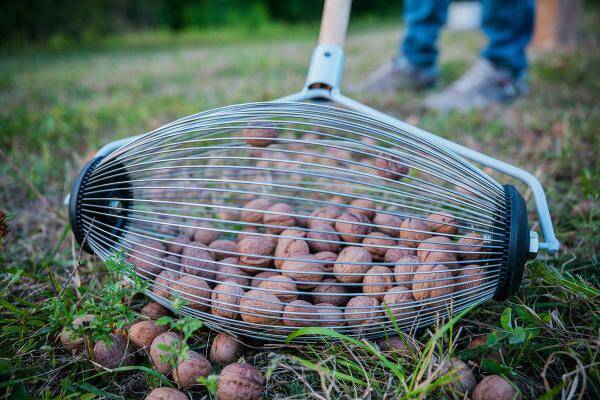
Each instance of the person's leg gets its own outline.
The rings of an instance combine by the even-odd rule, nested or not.
[[[446,20],[449,0],[404,0],[404,19],[406,27],[406,32],[403,40],[400,46],[399,53],[404,57],[413,65],[419,68],[429,68],[434,67],[438,53],[436,44],[439,32]]]
[[[523,76],[527,68],[526,48],[530,41],[534,27],[535,5],[535,0],[483,0],[483,12],[482,27],[489,40],[487,47],[482,51],[481,56],[496,66],[510,71],[514,78],[519,78]]]

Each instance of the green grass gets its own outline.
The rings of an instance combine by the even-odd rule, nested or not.
[[[60,324],[53,320],[51,304],[66,282],[79,255],[70,234],[66,234],[67,216],[62,202],[86,157],[110,140],[148,131],[176,118],[212,107],[235,103],[276,98],[300,89],[316,36],[311,27],[277,28],[254,37],[242,32],[198,32],[180,37],[159,33],[134,35],[117,40],[110,38],[94,47],[61,52],[45,49],[3,55],[0,62],[0,206],[10,217],[10,231],[0,255],[0,397],[76,398],[87,397],[141,398],[161,381],[142,364],[127,375],[96,371],[85,359],[68,356],[57,347],[56,334]],[[377,97],[353,93],[356,98],[417,125],[527,169],[537,175],[545,186],[562,248],[557,257],[544,257],[529,263],[520,291],[506,303],[488,302],[452,324],[420,330],[415,335],[416,352],[403,356],[382,355],[368,344],[345,340],[318,350],[312,347],[259,347],[246,357],[269,375],[265,397],[314,398],[396,397],[411,398],[458,398],[434,365],[449,352],[468,362],[478,376],[488,373],[502,373],[516,383],[525,398],[549,397],[600,398],[600,296],[600,215],[599,108],[597,98],[600,88],[598,16],[595,12],[588,15],[584,32],[574,51],[535,55],[530,72],[532,94],[507,108],[465,114],[441,115],[421,109],[423,93],[405,92]],[[392,25],[377,27],[367,24],[350,34],[345,83],[356,82],[391,55],[401,29]],[[446,33],[441,43],[443,84],[448,84],[466,69],[485,39],[479,34]],[[70,288],[62,294],[75,303],[80,298],[100,299],[100,288],[107,279],[106,271],[97,260],[85,256],[74,277],[80,283],[78,294]],[[471,336],[490,334],[489,347],[477,350],[467,349]],[[204,330],[190,345],[203,352],[209,331]],[[589,214],[576,211],[583,204],[591,205]],[[131,305],[136,310],[145,300],[138,298]],[[501,183],[512,181],[492,173]]]

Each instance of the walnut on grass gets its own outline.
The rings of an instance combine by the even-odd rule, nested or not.
[[[213,372],[213,367],[209,360],[204,356],[192,350],[188,350],[185,359],[179,363],[173,371],[173,378],[179,388],[187,388],[200,385],[198,380],[201,376],[205,378]]]
[[[235,362],[243,355],[243,345],[233,337],[225,333],[219,333],[213,340],[210,350],[210,359],[211,361],[221,365],[227,365]]]
[[[264,389],[265,379],[257,368],[249,364],[234,363],[228,365],[224,368],[218,378],[217,395],[220,400],[257,400],[261,398]]]

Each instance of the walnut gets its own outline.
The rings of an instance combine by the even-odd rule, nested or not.
[[[267,211],[272,212],[277,214],[270,214],[266,213],[263,217],[263,223],[266,225],[276,225],[274,226],[266,226],[266,233],[279,234],[287,228],[284,227],[291,227],[295,225],[296,221],[294,217],[290,215],[295,213],[293,208],[289,205],[285,203],[277,203],[268,208]]]
[[[261,398],[265,381],[263,376],[257,368],[249,364],[241,364],[237,363],[227,365],[222,371],[218,379],[218,386],[217,395],[219,400],[257,400]]]
[[[282,275],[276,275],[270,277],[258,285],[259,289],[264,289],[270,293],[276,296],[281,302],[288,303],[298,299],[298,293],[292,293],[298,291],[296,284],[292,278]]]
[[[401,258],[405,256],[416,256],[416,251],[411,249],[411,250],[405,248],[395,247],[393,248],[387,249],[384,259],[384,263],[389,265],[394,264]]]
[[[261,324],[277,324],[284,306],[282,302],[273,294],[257,289],[252,290],[248,291],[240,301],[240,313],[243,320],[250,323]]]
[[[287,229],[281,233],[281,236],[285,236],[279,238],[275,251],[275,258],[274,263],[275,267],[280,268],[285,259],[299,255],[309,254],[310,251],[309,246],[306,241],[301,239],[305,234],[305,232],[291,229]]]
[[[236,252],[240,253],[239,260],[241,264],[241,268],[246,272],[252,274],[257,272],[257,270],[253,268],[245,268],[243,266],[263,268],[270,267],[273,262],[272,256],[273,256],[275,248],[275,243],[259,236],[245,238],[237,244]]]
[[[394,270],[395,281],[400,285],[406,286],[410,288],[412,287],[412,282],[414,273],[420,265],[420,261],[417,257],[413,256],[405,256],[397,260]]]
[[[458,255],[460,259],[466,261],[473,261],[481,259],[486,257],[486,255],[479,253],[485,251],[485,242],[483,238],[479,233],[473,233],[468,236],[460,238],[457,243],[458,245],[458,250],[462,253]]]
[[[158,387],[153,390],[144,400],[188,400],[188,396],[184,393],[180,391],[173,388],[167,387]]]
[[[241,219],[243,222],[254,223],[262,223],[264,214],[264,213],[260,211],[264,211],[271,207],[272,203],[268,200],[260,198],[253,200],[244,205],[244,209],[241,213]]]
[[[389,309],[394,318],[397,323],[405,322],[409,319],[415,319],[417,309],[414,305],[415,300],[409,288],[405,286],[397,286],[388,290],[387,292],[383,297],[382,304],[386,305]]]
[[[256,227],[249,226],[244,228],[238,234],[236,239],[238,243],[242,240],[248,237],[254,237],[258,236],[259,231]]]
[[[335,274],[337,281],[345,283],[357,283],[362,281],[364,274],[368,271],[371,266],[372,258],[371,253],[362,247],[350,246],[343,249],[340,253],[334,265],[333,271]],[[356,274],[354,275],[347,275],[349,274]]]
[[[393,180],[397,180],[407,175],[409,171],[409,167],[398,157],[393,155],[387,154],[380,154],[375,160],[375,167],[379,168],[376,172],[379,176],[384,178]]]
[[[152,342],[150,349],[150,358],[155,369],[160,373],[167,375],[171,372],[172,368],[169,360],[165,359],[169,356],[169,352],[161,349],[161,345],[172,346],[181,341],[181,337],[177,334],[173,332],[166,332],[157,336]]]
[[[337,219],[341,215],[341,211],[338,207],[330,206],[320,208],[313,212],[307,222],[307,227],[312,229],[312,224],[318,222],[324,222],[331,225],[334,225]]]
[[[236,283],[232,281],[226,281],[218,285],[214,288],[211,297],[211,314],[225,318],[236,319],[239,313],[239,309],[238,306],[240,301],[244,294],[244,290],[236,285]]]
[[[344,316],[344,312],[342,308],[328,303],[319,303],[316,304],[318,315],[318,325],[326,327],[331,327],[340,326],[345,323]]]
[[[324,271],[322,265],[314,255],[306,254],[308,255],[303,255],[301,260],[295,260],[291,259],[285,260],[281,267],[282,274],[293,279],[299,289],[310,289],[316,286],[316,284],[322,280]]]
[[[380,300],[382,299],[384,294],[392,287],[393,281],[393,275],[391,270],[384,266],[372,266],[366,273],[363,279],[362,289],[364,293]]]
[[[458,227],[453,225],[457,225],[457,221],[455,217],[447,213],[445,215],[434,213],[428,215],[428,221],[426,222],[429,226],[430,231],[439,233],[444,234],[456,234],[458,231]]]
[[[359,243],[363,240],[363,236],[369,234],[372,229],[370,225],[371,222],[365,215],[361,214],[343,213],[338,219],[335,224],[335,229],[340,233],[340,237],[345,241],[351,243]]]
[[[346,304],[350,297],[345,295],[349,292],[346,287],[340,284],[334,278],[328,278],[323,280],[321,284],[317,285],[313,290],[313,298],[315,303],[328,303],[337,306],[343,306]]]
[[[201,277],[189,275],[182,275],[176,282],[171,284],[172,291],[174,295],[179,297],[187,302],[185,305],[191,308],[203,311],[208,311],[209,303],[211,296],[211,290],[209,284]]]
[[[423,220],[413,218],[409,218],[404,220],[401,226],[402,230],[398,233],[401,240],[401,244],[405,246],[410,247],[416,248],[421,242],[433,236],[428,230],[428,226]],[[421,231],[423,232],[416,232]]]
[[[158,296],[162,297],[166,299],[170,298],[170,292],[171,284],[177,280],[179,276],[177,272],[170,270],[164,270],[156,277],[152,286],[152,292]]]
[[[330,251],[322,251],[314,254],[316,258],[320,260],[324,271],[327,272],[332,272],[333,270],[333,266],[336,260],[337,260],[338,254],[335,253]]]
[[[238,360],[243,355],[243,345],[237,340],[235,338],[224,333],[219,333],[213,340],[210,350],[210,359],[214,362],[223,365],[228,365]]]
[[[216,240],[220,237],[221,233],[214,228],[210,223],[206,222],[199,222],[194,224],[195,228],[193,228],[193,241],[203,243],[201,244],[207,245],[212,242]]]
[[[113,369],[122,366],[128,366],[133,365],[135,361],[135,357],[129,344],[126,338],[122,334],[111,333],[110,336],[112,340],[112,343],[108,343],[100,339],[94,346],[93,352],[94,354],[94,359],[98,364],[107,369]]]
[[[219,282],[232,281],[236,283],[241,286],[249,286],[250,280],[248,276],[239,266],[227,264],[238,264],[238,258],[226,258],[221,260],[217,267],[216,275],[215,276],[215,280]]]
[[[487,274],[487,270],[476,265],[473,264],[462,267],[456,274],[455,277],[455,285],[454,291],[457,292],[469,289],[472,289],[484,284],[488,276]]]
[[[74,318],[70,326],[66,326],[60,331],[59,338],[64,348],[69,352],[73,354],[83,353],[85,349],[85,337],[82,335],[78,335],[75,331],[79,328],[90,323],[94,319],[94,315],[86,315],[80,316]]]
[[[426,262],[433,263],[446,257],[445,261],[449,260],[456,260],[454,253],[450,253],[456,249],[456,247],[448,237],[442,236],[434,236],[420,243],[417,249],[417,255],[421,262]]]
[[[179,271],[181,267],[181,263],[179,258],[174,256],[166,256],[163,260],[163,264],[164,268],[165,268],[172,271]]]
[[[325,251],[334,252],[338,252],[340,248],[340,238],[335,229],[329,224],[322,221],[320,222],[313,222],[311,225],[311,231],[308,232],[307,237],[307,241],[310,248],[313,252],[320,252]]]
[[[369,326],[373,326],[377,322],[376,318],[380,315],[381,311],[379,308],[379,302],[375,297],[361,295],[351,298],[348,302],[345,308],[344,314],[347,324],[351,326],[359,326],[359,330],[368,330]]]
[[[392,336],[383,339],[377,343],[381,351],[394,354],[401,356],[410,356],[411,352],[415,350],[415,345],[406,337]]]
[[[331,203],[342,205],[345,205],[348,201],[346,197],[344,196],[338,195],[336,195],[332,197],[328,200],[330,204]]]
[[[445,375],[449,375],[455,379],[451,384],[451,386],[460,392],[464,393],[472,391],[476,384],[476,380],[470,368],[461,360],[457,358],[446,358],[442,360],[441,370],[441,374]]]
[[[186,359],[180,362],[173,371],[173,378],[179,388],[187,388],[201,384],[197,381],[199,377],[206,377],[213,372],[213,367],[209,360],[204,356],[194,351],[188,350]]]
[[[521,395],[515,389],[512,384],[501,376],[497,375],[490,375],[486,377],[476,385],[471,396],[472,400],[517,400],[521,399]]]
[[[255,275],[251,282],[251,286],[254,287],[258,288],[261,283],[273,276],[280,275],[278,271],[264,271]]]
[[[312,304],[306,301],[299,300],[292,301],[284,307],[282,319],[285,326],[294,327],[312,326],[317,315],[316,310]]]
[[[396,246],[396,241],[386,234],[379,232],[372,232],[364,238],[362,242],[367,251],[371,253],[373,260],[378,261],[384,260],[385,255],[387,251],[392,246]],[[378,247],[380,246],[387,246],[385,247]]]
[[[180,236],[172,239],[167,243],[167,251],[173,253],[177,254],[181,254],[183,250],[191,241],[187,236]]]
[[[159,335],[167,331],[167,326],[158,326],[154,320],[144,320],[146,321],[135,322],[128,330],[128,334],[130,342],[138,349],[149,348],[155,338]]]
[[[141,314],[149,318],[156,319],[165,316],[169,315],[169,310],[164,307],[158,303],[151,301],[143,307],[140,311]]]
[[[387,214],[379,212],[377,212],[373,220],[373,224],[378,226],[373,227],[374,230],[387,234],[395,238],[399,237],[400,230],[403,220],[399,217],[391,214]]]
[[[224,258],[234,257],[237,255],[233,254],[236,250],[237,243],[230,240],[220,239],[210,243],[209,248],[213,253],[216,260],[220,260]]]
[[[272,123],[262,122],[253,122],[248,124],[248,126],[242,130],[242,136],[246,138],[245,140],[247,144],[256,147],[266,147],[273,143],[275,138],[278,136],[278,131]]]
[[[374,201],[366,199],[356,199],[351,202],[349,207],[347,208],[346,212],[356,214],[361,214],[365,215],[368,219],[374,219],[376,211],[375,210],[376,206]]]
[[[454,280],[451,271],[450,273],[445,265],[421,265],[415,272],[412,285],[413,295],[415,299],[421,301],[451,294],[453,291],[453,286]]]
[[[126,261],[134,266],[136,271],[139,275],[151,278],[159,274],[163,267],[164,247],[162,243],[151,240],[147,240],[137,245],[136,245],[131,249]],[[154,246],[153,248],[144,247],[149,245]]]
[[[214,273],[215,267],[213,255],[205,248],[200,248],[203,247],[202,243],[193,242],[189,245],[195,247],[188,247],[183,250],[181,260],[181,266],[180,271],[183,273],[190,274],[209,279],[214,279]]]

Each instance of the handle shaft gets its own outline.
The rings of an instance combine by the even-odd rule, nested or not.
[[[336,45],[342,47],[344,43],[350,14],[351,4],[351,0],[326,0],[325,3],[321,23],[319,41],[319,45]]]

